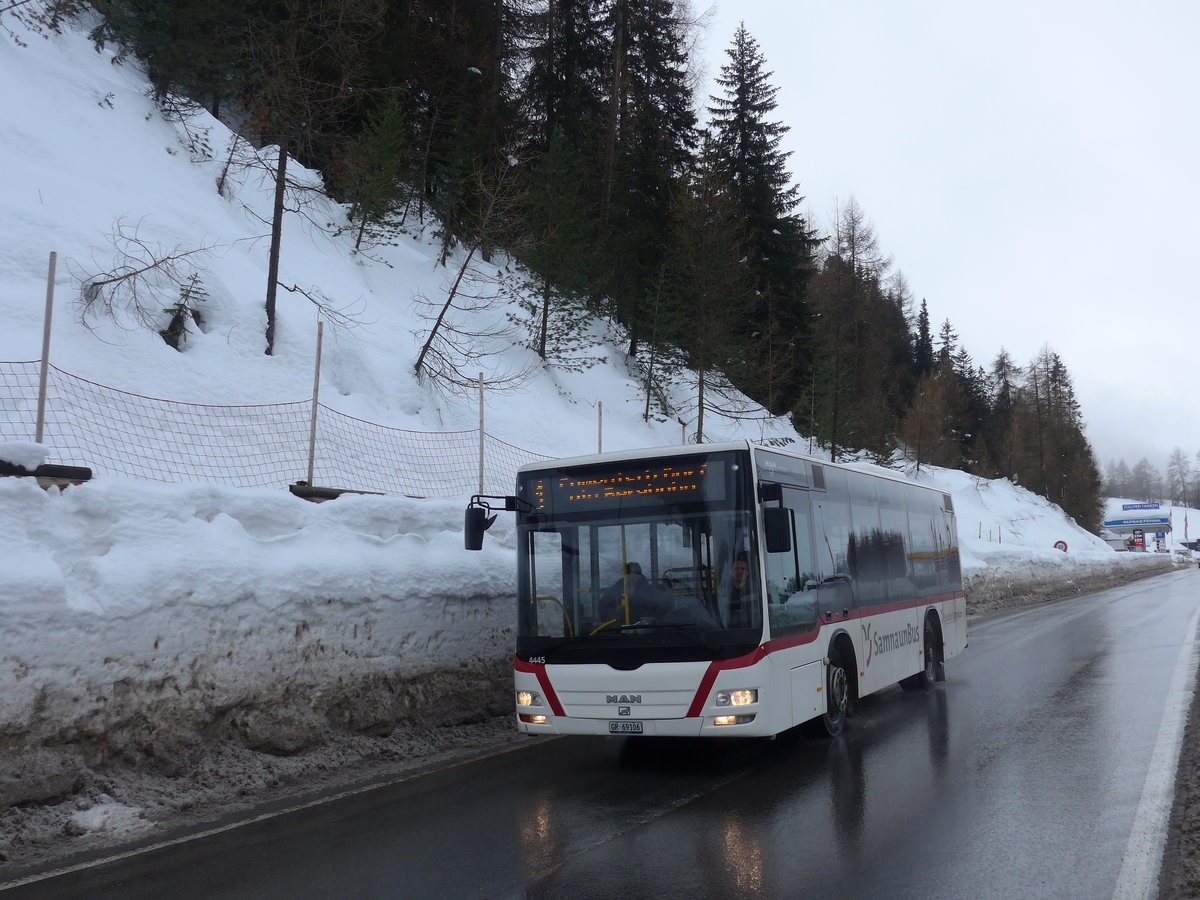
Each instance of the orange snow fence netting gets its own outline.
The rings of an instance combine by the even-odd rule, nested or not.
[[[97,474],[173,483],[210,482],[242,487],[284,487],[307,478],[312,401],[240,406],[220,406],[172,401],[134,394],[99,385],[50,365],[43,437],[52,464],[88,466]],[[318,403],[313,483],[321,486],[421,497],[457,497],[479,491],[479,431],[422,432],[399,429],[357,419]],[[0,442],[33,440],[36,428],[40,362],[0,362]],[[549,457],[516,447],[484,433],[484,493],[510,494],[518,466]]]

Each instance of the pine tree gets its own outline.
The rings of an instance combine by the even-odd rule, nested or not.
[[[813,317],[807,350],[812,368],[810,379],[798,392],[797,424],[834,451],[865,450],[882,459],[894,449],[898,424],[911,403],[913,389],[911,344],[902,295],[883,287],[889,261],[879,253],[877,237],[854,201],[841,210],[831,249],[809,287],[807,300]]]
[[[398,212],[402,200],[407,196],[411,174],[408,167],[411,161],[410,134],[407,119],[399,103],[394,100],[369,114],[364,129],[348,146],[343,159],[337,169],[337,188],[342,199],[350,204],[348,219],[354,226],[356,252],[375,243],[387,243],[400,226]]]
[[[687,367],[696,373],[695,417],[697,442],[704,441],[705,415],[711,410],[734,416],[749,412],[738,401],[726,374],[738,366],[741,346],[739,325],[747,295],[747,272],[738,261],[743,258],[746,239],[739,210],[728,184],[707,155],[684,190],[679,191],[673,205],[672,243],[668,256],[667,281],[673,331],[679,346],[684,350]]]
[[[274,354],[279,263],[283,221],[289,189],[287,166],[290,155],[313,164],[329,160],[332,146],[344,143],[337,126],[364,99],[370,62],[365,51],[379,30],[384,2],[377,0],[280,0],[279,5],[254,19],[247,29],[247,87],[253,89],[247,98],[248,127],[264,142],[275,145],[274,192],[265,304],[266,317],[265,354]]]
[[[1189,494],[1191,470],[1191,464],[1188,455],[1179,447],[1175,447],[1169,456],[1166,473],[1171,499],[1185,505],[1196,498]]]
[[[771,85],[762,52],[743,24],[739,25],[716,82],[723,92],[709,98],[710,129],[713,135],[718,168],[731,184],[748,238],[746,260],[754,292],[742,330],[747,337],[760,336],[752,345],[761,377],[751,379],[746,388],[773,411],[780,412],[788,395],[795,393],[803,378],[797,347],[806,329],[806,313],[802,301],[807,280],[813,272],[812,251],[816,243],[803,218],[793,212],[802,199],[785,166],[789,153],[779,147],[789,127],[770,118],[777,106],[778,87]]]
[[[543,361],[574,370],[592,360],[580,355],[596,344],[583,336],[587,321],[595,313],[584,300],[590,277],[597,234],[582,172],[577,159],[562,133],[555,133],[547,151],[533,168],[528,189],[522,199],[521,234],[513,248],[534,277],[526,287],[540,302],[524,301],[531,346]]]
[[[208,293],[197,273],[192,273],[185,284],[179,286],[179,298],[173,306],[164,310],[170,317],[169,324],[158,332],[167,344],[177,350],[183,351],[182,345],[186,340],[191,324],[200,327],[203,323],[203,315],[200,310],[200,304],[208,300]]]
[[[917,319],[916,332],[913,339],[914,365],[914,373],[917,379],[934,368],[934,352],[928,310],[926,301],[922,299]]]
[[[216,115],[222,101],[236,94],[244,75],[246,26],[251,19],[266,9],[269,0],[175,0],[165,3],[154,0],[97,0],[91,4],[100,19],[90,35],[100,45],[116,41],[122,48],[120,55],[131,52],[144,62],[157,100],[162,101],[172,92],[180,92],[205,105]]]
[[[900,437],[904,444],[906,457],[915,463],[918,472],[922,464],[946,467],[956,466],[961,460],[961,448],[948,423],[953,418],[952,397],[948,394],[946,380],[932,369],[921,376],[915,388],[911,405],[900,424]]]
[[[606,93],[605,65],[609,60],[609,45],[597,8],[597,0],[548,0],[543,10],[529,16],[530,46],[528,53],[529,62],[520,85],[520,108],[529,133],[530,149],[536,153],[546,152],[554,135],[559,135],[569,149],[582,157],[597,147],[604,130],[604,104]],[[598,163],[598,153],[590,162]]]
[[[1014,411],[1014,454],[1017,478],[1021,484],[1058,504],[1083,527],[1096,531],[1102,522],[1100,473],[1084,433],[1083,421],[1070,377],[1062,360],[1045,347],[1027,368]]]
[[[1018,384],[1023,372],[1002,347],[991,367],[988,380],[990,396],[989,411],[984,430],[985,439],[993,465],[993,474],[1001,477],[1012,478],[1016,472],[1014,456],[1014,413],[1017,402]]]
[[[603,142],[598,212],[604,227],[603,253],[611,260],[620,260],[620,266],[610,266],[598,287],[610,300],[610,315],[629,330],[629,355],[636,356],[639,341],[646,329],[651,301],[666,252],[666,237],[671,231],[671,201],[691,166],[697,141],[686,50],[689,24],[679,16],[671,0],[609,0],[605,24],[611,35],[606,127]]]
[[[984,432],[990,411],[986,375],[981,368],[976,367],[966,348],[959,348],[952,360],[956,385],[962,402],[960,416],[954,424],[956,434],[962,450],[962,465],[965,470],[977,474],[990,472],[990,457],[984,437]]]
[[[937,340],[934,360],[936,365],[944,365],[951,362],[958,349],[958,343],[959,337],[948,318],[943,321]]]
[[[1132,468],[1130,475],[1129,491],[1133,499],[1144,501],[1152,501],[1161,498],[1161,475],[1158,470],[1146,457],[1142,457]]]
[[[1108,497],[1120,498],[1129,496],[1129,485],[1131,474],[1127,463],[1122,459],[1118,461],[1111,460],[1106,468],[1104,489]]]

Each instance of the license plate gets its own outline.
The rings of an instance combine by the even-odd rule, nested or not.
[[[608,728],[610,734],[643,734],[643,722],[627,720],[625,721],[609,721]]]

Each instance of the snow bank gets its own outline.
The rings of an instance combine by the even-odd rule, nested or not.
[[[336,732],[387,732],[405,720],[464,721],[507,712],[515,587],[513,518],[500,515],[479,554],[462,550],[462,499],[445,501],[348,494],[318,505],[280,491],[108,480],[48,492],[23,478],[0,478],[0,528],[12,553],[0,577],[0,609],[6,622],[0,649],[0,732],[11,748],[77,744],[94,760],[115,756],[152,767],[177,765],[181,748],[204,734],[272,753],[294,753]],[[951,491],[959,514],[970,610],[976,612],[1081,592],[1169,567],[1170,557],[1118,553],[1067,520],[1055,506],[1008,482],[987,482],[957,472],[927,471],[919,479]],[[1065,539],[1066,553],[1052,546]]]
[[[1006,479],[987,480],[954,470],[924,469],[914,479],[951,492],[958,518],[964,581],[970,614],[977,614],[1091,592],[1171,570],[1179,559],[1166,554],[1117,553],[1098,537],[1081,528],[1055,504]]]
[[[86,748],[93,758],[115,755],[154,765],[171,765],[180,748],[201,735],[227,736],[266,752],[294,752],[320,739],[327,730],[388,730],[404,720],[461,721],[495,713],[511,656],[514,581],[511,524],[498,521],[482,554],[462,551],[462,502],[349,495],[318,505],[279,492],[121,482],[90,483],[62,491],[44,491],[23,478],[0,479],[0,528],[14,552],[0,579],[0,605],[5,623],[0,651],[0,732],[9,747],[72,743]]]

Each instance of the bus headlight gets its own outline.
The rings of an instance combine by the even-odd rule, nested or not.
[[[544,725],[548,724],[548,718],[544,715],[540,715],[521,713],[519,716],[520,721],[529,724],[540,725]]]
[[[516,705],[524,707],[538,707],[542,706],[542,701],[539,694],[535,692],[525,691],[516,691]]]
[[[737,690],[721,691],[717,693],[715,703],[718,706],[744,706],[757,703],[758,699],[758,693],[757,689],[743,689]]]
[[[718,726],[737,725],[746,724],[752,722],[755,718],[755,714],[746,714],[742,715],[724,715],[713,717],[713,724]]]

